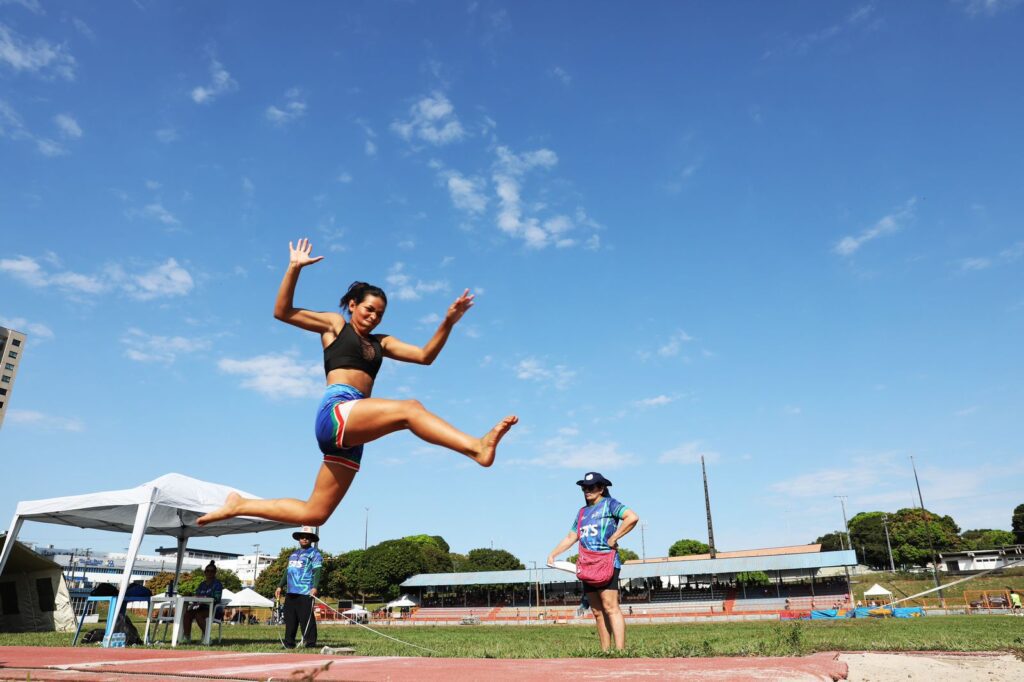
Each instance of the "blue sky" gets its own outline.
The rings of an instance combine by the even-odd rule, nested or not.
[[[303,272],[295,303],[329,311],[352,279],[380,283],[392,301],[380,330],[422,344],[464,286],[479,296],[433,367],[384,365],[374,395],[418,399],[459,427],[481,435],[508,412],[521,418],[487,471],[403,433],[368,446],[356,483],[322,534],[325,550],[361,548],[367,506],[370,542],[415,533],[442,534],[457,552],[492,544],[539,562],[570,526],[581,497],[573,483],[585,470],[601,470],[646,524],[646,554],[661,556],[675,539],[706,535],[698,456],[707,458],[720,550],[803,543],[842,525],[838,495],[848,495],[848,512],[908,507],[915,498],[908,456],[915,455],[927,506],[974,527],[1008,528],[1012,507],[1024,501],[1021,334],[1024,329],[1024,91],[1019,88],[1024,8],[1020,2],[691,3],[391,2],[292,4],[4,1],[0,1],[0,321],[30,337],[1,436],[0,514],[11,515],[17,501],[132,486],[173,470],[267,496],[306,496],[320,461],[312,424],[323,380],[318,338],[274,320],[270,312],[292,240],[307,235],[325,260]],[[120,551],[127,537],[30,524],[24,538]],[[282,534],[222,540],[225,551],[288,542]],[[639,530],[623,543],[641,553]]]

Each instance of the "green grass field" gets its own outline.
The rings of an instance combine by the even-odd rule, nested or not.
[[[996,616],[937,616],[906,620],[869,620],[668,624],[629,626],[627,657],[777,656],[841,650],[897,651],[1009,651],[1024,657],[1024,617]],[[380,628],[383,633],[431,649],[443,657],[511,658],[588,657],[600,654],[594,626],[454,626],[450,627],[402,627]],[[381,656],[416,656],[428,653],[391,641],[355,626],[320,626],[320,644],[354,647],[358,655]],[[279,651],[282,628],[266,626],[233,626],[224,628],[224,642],[212,648],[248,651]],[[68,646],[72,636],[60,633],[0,634],[0,646]]]

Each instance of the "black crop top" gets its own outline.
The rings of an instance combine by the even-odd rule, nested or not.
[[[373,334],[367,339],[360,337],[353,329],[351,323],[346,323],[333,342],[324,349],[324,363],[325,373],[329,374],[332,370],[341,368],[348,369],[357,369],[366,372],[371,378],[375,378],[381,366],[383,358],[382,340],[391,335],[385,334]]]

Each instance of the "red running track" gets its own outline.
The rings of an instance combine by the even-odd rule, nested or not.
[[[184,650],[33,647],[0,647],[0,680],[58,680],[135,682],[161,680],[269,680],[296,679],[293,674],[310,674],[330,663],[330,667],[316,674],[316,681],[350,680],[402,682],[466,682],[480,680],[491,682],[520,682],[524,680],[644,680],[798,680],[833,681],[847,678],[847,667],[835,653],[823,653],[802,657],[755,658],[615,659],[455,659],[416,657],[370,657],[283,653],[253,653]]]

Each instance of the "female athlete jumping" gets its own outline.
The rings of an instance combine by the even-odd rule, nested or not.
[[[392,400],[369,397],[384,357],[405,362],[428,365],[434,361],[445,344],[452,329],[474,302],[467,288],[448,309],[444,320],[423,348],[400,341],[392,335],[373,333],[383,317],[388,302],[382,289],[362,282],[354,283],[339,302],[342,310],[348,312],[349,320],[337,312],[317,312],[293,307],[294,292],[301,269],[324,258],[311,256],[312,246],[305,237],[294,246],[289,242],[290,261],[277,296],[274,313],[275,318],[320,335],[323,348],[327,387],[316,421],[316,436],[324,457],[311,496],[305,501],[287,498],[264,500],[246,499],[232,492],[222,507],[197,519],[200,525],[238,516],[253,516],[288,523],[317,526],[325,523],[343,498],[358,471],[364,444],[406,428],[423,440],[462,453],[484,467],[492,466],[499,441],[519,419],[508,415],[480,439],[465,434],[427,410],[417,400]]]

